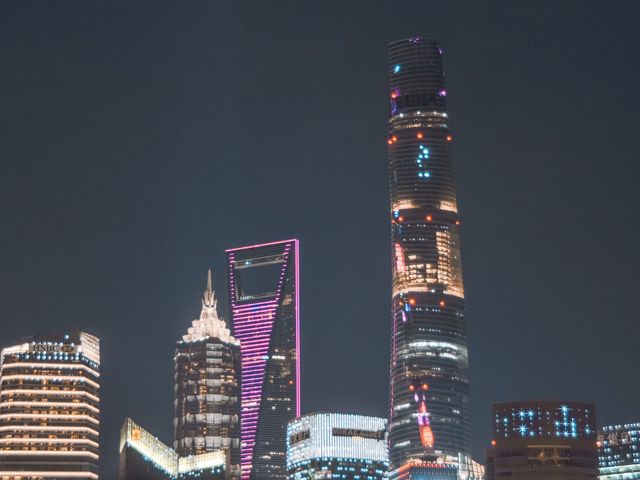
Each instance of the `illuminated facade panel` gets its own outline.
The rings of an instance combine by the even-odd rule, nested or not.
[[[487,480],[493,480],[507,477],[513,480],[526,480],[543,478],[553,480],[570,479],[581,480],[596,479],[598,475],[597,464],[595,409],[593,405],[580,402],[564,401],[523,401],[493,404],[494,437],[491,448],[487,451]]]
[[[289,480],[341,479],[346,480],[381,480],[386,477],[388,466],[388,451],[386,433],[386,419],[352,414],[319,413],[306,415],[295,419],[290,422],[287,429],[287,471]]]
[[[493,404],[495,435],[495,440],[501,439],[534,438],[532,437],[553,438],[595,439],[596,432],[595,419],[595,410],[593,405],[575,402],[534,401],[530,402],[516,402]]]
[[[211,284],[211,272],[209,272],[207,287],[204,293],[200,317],[193,321],[187,332],[177,344],[175,354],[175,435],[174,448],[181,458],[221,450],[228,450],[231,464],[228,468],[229,475],[240,478],[240,343],[231,334],[224,320],[218,316],[217,303]]]
[[[436,461],[410,460],[392,472],[389,477],[392,480],[458,480],[458,469],[456,463],[440,463]]]
[[[172,480],[196,478],[200,480],[228,480],[227,471],[229,451],[224,449],[220,449],[197,455],[181,456],[132,420],[127,418],[122,426],[120,438],[120,453],[119,480]]]
[[[599,480],[640,480],[640,423],[634,423],[632,424],[606,426],[599,430],[597,440],[598,452]]]
[[[0,478],[62,478],[97,479],[99,471],[100,387],[100,350],[98,337],[82,332],[66,335],[37,337],[18,345],[2,349],[0,363]]]
[[[390,109],[388,142],[391,203],[389,217],[391,227],[392,311],[389,434],[391,466],[397,468],[412,460],[432,462],[437,458],[469,458],[471,449],[468,363],[460,241],[460,229],[451,150],[452,139],[448,123],[441,48],[437,42],[420,37],[392,42],[389,46]]]
[[[484,466],[476,462],[469,457],[460,454],[456,457],[446,456],[431,456],[431,458],[415,459],[409,460],[399,467],[390,471],[388,476],[389,480],[485,480],[485,474]]]
[[[282,480],[286,475],[286,428],[289,421],[300,414],[299,299],[299,240],[288,240],[265,244],[227,250],[228,272],[228,286],[234,335],[241,343],[242,364],[241,411],[241,467],[243,480]]]

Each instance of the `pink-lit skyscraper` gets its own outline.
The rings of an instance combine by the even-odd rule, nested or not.
[[[241,458],[242,480],[281,480],[286,478],[286,429],[289,421],[300,415],[299,292],[299,240],[288,240],[227,250],[228,274],[228,288],[234,337],[241,341],[242,369],[241,408]]]

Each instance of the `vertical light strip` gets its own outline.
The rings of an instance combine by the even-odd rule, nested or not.
[[[295,318],[295,334],[296,338],[295,342],[296,346],[296,417],[300,417],[301,413],[301,348],[300,313],[300,304],[299,300],[300,290],[299,286],[300,284],[299,240],[294,240],[295,258]]]

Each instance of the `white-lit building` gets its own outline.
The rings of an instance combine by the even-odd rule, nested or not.
[[[385,477],[388,467],[388,452],[386,434],[387,419],[361,415],[332,413],[317,413],[302,416],[289,422],[287,430],[287,472],[289,480],[341,479],[346,480],[380,480]]]
[[[120,455],[119,476],[120,480],[171,480],[193,478],[201,480],[221,480],[226,479],[229,450],[221,449],[197,455],[185,456],[179,456],[174,449],[165,444],[128,417],[121,428],[120,445]]]
[[[100,355],[99,338],[81,331],[70,335],[39,337],[3,349],[0,355],[0,478],[21,479],[98,479],[99,470],[100,382],[99,377]]]
[[[632,424],[605,426],[599,431],[597,439],[599,471],[599,480],[636,480],[640,479],[640,423],[634,423]]]

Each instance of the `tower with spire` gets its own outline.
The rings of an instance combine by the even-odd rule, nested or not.
[[[230,478],[239,477],[240,453],[240,342],[233,337],[224,319],[219,316],[217,309],[217,301],[212,285],[211,270],[208,270],[207,286],[203,296],[201,313],[198,319],[193,320],[185,335],[177,342],[175,356],[175,435],[174,448],[180,456],[198,455],[224,448],[228,454]]]
[[[212,286],[211,270],[209,268],[207,282],[207,287],[203,294],[202,305],[202,309],[199,318],[192,321],[192,326],[188,328],[187,333],[181,337],[184,342],[192,342],[202,340],[206,338],[217,338],[227,343],[239,343],[231,334],[225,320],[220,317],[217,310],[217,301]]]

